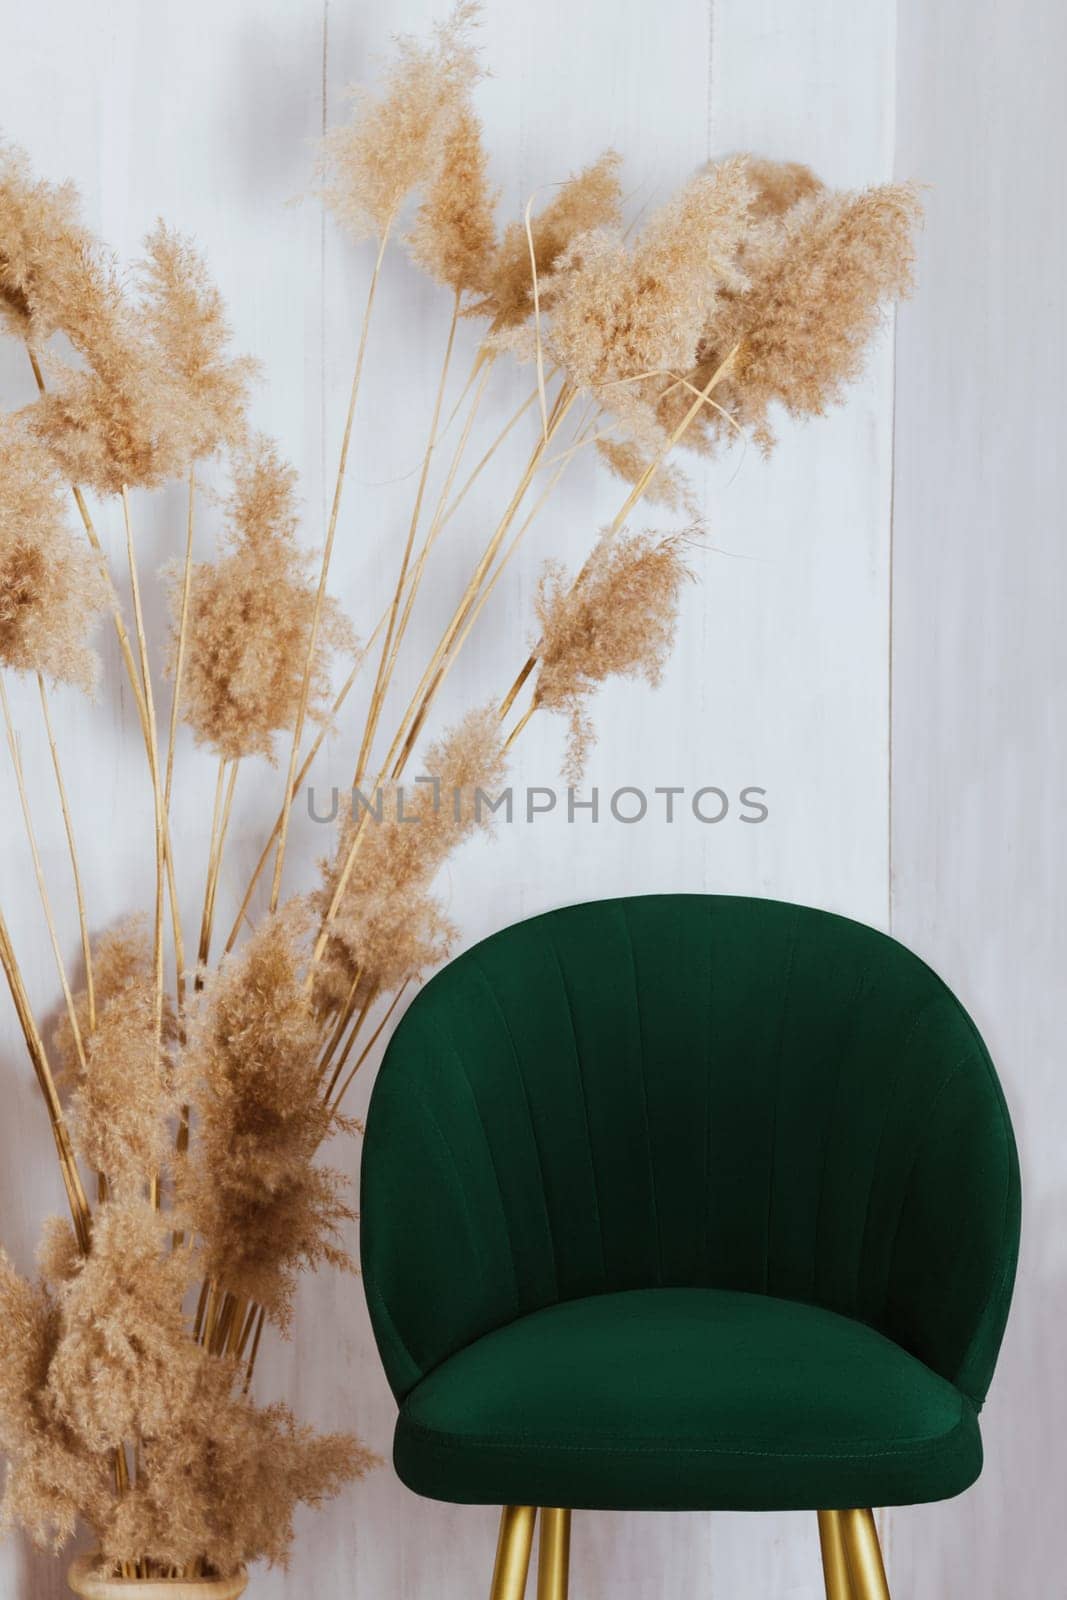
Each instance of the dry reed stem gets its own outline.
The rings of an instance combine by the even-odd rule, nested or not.
[[[89,544],[94,553],[109,599],[113,622],[129,680],[134,693],[143,735],[147,745],[148,737],[147,714],[134,656],[122,613],[121,604],[109,568],[106,555],[97,533],[83,494],[78,485],[72,484],[71,489]],[[27,344],[26,349],[36,383],[41,394],[48,393],[41,367],[33,348]]]
[[[169,726],[164,788],[164,813],[168,828],[168,841],[176,745],[191,589],[196,478],[195,463],[190,463],[188,481],[187,523],[180,606],[178,636],[174,666],[174,681]],[[175,946],[176,998],[179,1016],[183,1007],[185,987],[184,944],[180,920],[180,910],[175,903],[173,910]]]
[[[443,363],[406,542],[390,609],[389,619],[362,739],[352,786],[357,788],[362,779],[376,732],[388,686],[387,664],[389,659],[401,601],[415,540],[430,467],[438,436],[438,429],[459,316],[460,294],[458,290],[454,294],[452,312]]]
[[[156,721],[147,644],[133,539],[128,490],[124,484],[121,491],[125,536],[136,631],[148,724],[148,758],[153,791],[155,856],[156,865],[155,908],[153,931],[153,950],[156,991],[155,1018],[157,1048],[161,1046],[162,1038],[164,997],[163,940],[165,849],[165,812],[159,771]]]
[[[407,581],[407,598],[394,641],[387,672],[391,679],[400,645],[405,634],[417,590],[432,545],[490,455],[536,398],[535,392],[516,413],[445,514],[433,520],[414,567]],[[282,814],[280,810],[254,870],[224,948],[227,955],[235,945],[257,884],[265,868],[282,823]],[[462,437],[457,446],[439,504],[450,488],[458,468],[494,359],[482,352],[474,367],[484,366],[478,391],[470,409]],[[366,649],[356,663],[334,701],[330,721],[343,705],[378,636],[388,620],[389,607],[383,612],[369,638]],[[329,731],[330,722],[326,721],[320,729],[295,779],[291,792],[294,799]]]
[[[37,841],[18,741],[10,711],[3,675],[0,673],[0,706],[5,726],[7,743],[14,771],[27,840],[29,844],[40,901],[63,993],[72,1036],[80,1067],[83,1072],[88,1068],[81,1030],[71,988],[68,980],[52,906]]]
[[[260,1345],[265,1318],[265,1310],[260,1306],[257,1316],[254,1335],[251,1350],[249,1354],[245,1375],[242,1386],[242,1395],[247,1396],[250,1389],[256,1360]]]
[[[375,789],[390,775],[397,776],[405,763],[424,716],[423,699],[441,662],[447,654],[515,517],[549,443],[565,419],[577,396],[565,383],[555,402],[547,436],[542,436],[535,447],[517,488],[478,565],[405,713],[375,784]],[[325,950],[330,928],[348,887],[369,813],[365,810],[353,833],[340,874],[313,948],[306,986],[309,991],[314,982],[314,970]]]
[[[535,244],[531,220],[532,207],[537,190],[527,200],[523,218],[530,262],[536,349],[537,389],[542,419],[542,434],[547,443],[548,421],[545,382],[539,282]]]
[[[198,989],[202,987],[202,970],[208,961],[214,922],[215,907],[223,854],[231,814],[237,775],[240,761],[221,759],[219,765],[203,908],[198,949],[198,973],[196,983]],[[230,771],[223,796],[223,781],[228,767]]]
[[[353,978],[331,1035],[323,1050],[319,1066],[318,1078],[320,1083],[329,1069],[333,1055],[339,1046],[353,1014],[358,989],[363,977],[363,965],[356,966]],[[328,1098],[329,1088],[326,1092]]]
[[[0,960],[39,1087],[46,1106],[78,1244],[82,1254],[88,1254],[91,1229],[91,1215],[49,1060],[35,1020],[4,916],[0,909]]]
[[[66,835],[74,885],[86,979],[86,992],[89,1032],[94,1032],[96,1025],[95,991],[92,957],[84,890],[70,808],[43,676],[38,671],[37,680],[45,729],[51,755]]]
[[[405,636],[417,594],[430,553],[450,514],[441,510],[450,491],[463,456],[490,376],[492,361],[486,364],[471,404],[461,436],[456,446],[446,479],[439,495],[435,512],[415,565],[403,612],[393,645],[388,666],[388,675],[391,681],[402,640]]]
[[[319,581],[309,632],[301,692],[291,745],[284,802],[270,898],[270,911],[276,910],[279,901],[297,764],[313,674],[318,634],[343,491],[355,412],[362,376],[372,311],[389,233],[387,227],[382,233],[362,320],[355,368],[346,417],[335,487],[321,564]]]
[[[699,391],[686,382],[686,387],[694,390],[696,397],[684,416],[635,484],[608,529],[607,538],[614,537],[621,529],[630,513],[651,484],[670,452],[681,439],[706,404],[711,404],[710,395],[716,386],[727,378],[739,353],[740,345],[735,345],[712,375],[707,384]],[[536,650],[529,655],[502,701],[499,713],[501,721],[505,718],[519,693],[537,664],[538,654]],[[584,565],[575,580],[574,587],[581,583],[586,569]]]
[[[504,747],[505,751],[509,750],[527,725],[535,712],[538,708],[535,702],[528,707],[526,711],[518,720],[505,740]]]
[[[324,1094],[323,1098],[329,1102],[355,1040],[379,994],[379,989],[373,988],[364,1001],[354,1021],[351,1032],[340,1057],[334,1068]],[[350,1001],[346,1007],[347,1016],[341,1018],[346,1027],[352,1019],[354,1009]]]
[[[536,387],[524,402],[514,413],[474,468],[453,501],[447,505],[440,518],[440,527],[446,525],[455,514],[467,494],[493,456],[526,412],[539,399]],[[548,382],[553,379],[558,368],[548,374]]]
[[[453,646],[450,655],[442,665],[428,693],[425,711],[421,713],[419,726],[421,726],[449,670],[465,644],[466,640],[528,530],[554,491],[568,463],[580,450],[593,441],[588,435],[589,422],[582,420],[576,433],[576,442],[571,448],[553,459],[557,464],[555,472],[510,542],[487,580]],[[506,712],[502,710],[499,714],[502,721]]]
[[[336,1112],[354,1078],[374,1047],[388,1023],[408,986],[406,981],[396,992],[390,1004],[352,1068],[337,1092],[331,1106],[331,1111]],[[339,1064],[339,1069],[343,1070],[356,1038],[356,1029],[347,1043]]]
[[[494,534],[416,691],[419,702],[418,710],[406,733],[400,729],[389,756],[396,758],[389,776],[394,780],[399,777],[410,756],[437,693],[457,655],[457,637],[460,645],[470,632],[469,619],[477,614],[479,593],[537,470],[543,463],[544,454],[577,399],[577,392],[564,383],[556,398],[550,418],[548,435],[543,437],[535,449],[506,513]]]
[[[127,676],[132,689],[150,769],[155,759],[147,707],[139,676],[137,665],[106,555],[97,533],[83,493],[77,484],[71,484],[71,490],[88,542],[97,560],[98,568],[108,596],[113,624]],[[177,959],[183,960],[181,953],[183,945],[168,822],[164,816],[164,843],[166,867],[172,914],[172,927]],[[47,392],[43,374],[32,346],[26,344],[27,354],[39,392],[43,394]]]

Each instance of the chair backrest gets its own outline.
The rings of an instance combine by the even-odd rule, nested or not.
[[[391,1385],[400,1398],[440,1361],[481,1335],[546,1304],[601,1292],[664,1285],[728,1287],[818,1304],[875,1326],[982,1403],[1005,1325],[1017,1258],[1020,1208],[1018,1165],[1009,1117],[991,1061],[974,1024],[941,980],[917,957],[888,936],[837,915],[769,900],[665,894],[576,905],[514,925],[475,946],[436,975],[411,1005],[392,1040],[373,1093],[366,1129],[361,1196],[363,1269],[373,1325]]]

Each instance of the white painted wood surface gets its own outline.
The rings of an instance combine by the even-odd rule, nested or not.
[[[679,647],[661,692],[623,684],[601,698],[590,785],[766,787],[772,816],[762,827],[651,818],[634,827],[548,821],[502,829],[494,846],[474,842],[449,869],[445,885],[465,941],[548,905],[616,892],[689,887],[773,894],[826,905],[884,925],[888,913],[891,350],[885,342],[847,408],[809,429],[784,428],[775,460],[730,456],[699,478],[712,532],[699,586],[687,594]],[[278,437],[302,473],[309,543],[320,541],[371,256],[340,238],[308,200],[312,139],[342,112],[343,85],[369,74],[395,29],[421,30],[446,7],[419,0],[350,7],[326,0],[194,0],[174,6],[42,0],[7,17],[0,71],[1,125],[48,177],[77,180],[92,223],[127,257],[158,214],[200,239],[229,304],[239,343],[266,363],[254,420]],[[493,0],[483,35],[494,76],[480,93],[505,215],[517,215],[535,187],[558,181],[611,143],[623,151],[632,211],[662,195],[709,155],[744,146],[809,161],[832,182],[859,184],[889,175],[894,141],[894,0],[675,0],[574,3]],[[445,335],[446,301],[396,256],[383,284],[335,567],[335,590],[365,630],[390,590]],[[291,1573],[257,1574],[250,1592],[267,1600],[313,1592],[327,1600],[455,1600],[485,1591],[495,1532],[492,1513],[433,1506],[408,1495],[385,1467],[321,1514],[303,1518]],[[813,1600],[821,1593],[813,1518],[587,1516],[576,1519],[574,1594]],[[93,921],[102,927],[150,893],[150,818],[135,735],[109,645],[104,695],[90,712],[74,695],[56,698],[61,743],[75,786]],[[258,1382],[321,1425],[350,1425],[387,1454],[394,1411],[371,1342],[357,1281],[320,1277],[304,1287],[292,1344],[273,1347]],[[621,499],[617,484],[578,462],[451,679],[443,719],[500,691],[525,655],[537,563],[549,553],[577,563]],[[7,1006],[1,1006],[0,1234],[18,1261],[28,1263],[42,1212],[62,1206],[42,1116]],[[6,767],[0,762],[0,885],[39,1005],[54,1009],[56,990]],[[448,612],[529,431],[472,498],[443,547],[417,616],[410,673]],[[175,836],[188,922],[199,910],[213,764],[181,742]],[[221,896],[224,916],[259,850],[257,827],[282,783],[265,768],[242,776]],[[47,868],[63,901],[65,861],[32,697],[19,694],[26,762],[35,772]],[[35,1600],[63,1592],[59,1566],[16,1541],[0,1550],[0,1594]],[[182,511],[178,492],[135,507],[146,569],[178,550]],[[519,749],[517,783],[555,783],[562,730],[534,723]],[[0,405],[30,399],[30,381],[16,350],[0,345]],[[323,789],[350,776],[350,742],[334,737],[315,776]],[[305,822],[291,853],[295,884],[323,847],[323,833]],[[525,393],[526,375],[498,379],[499,415]],[[77,929],[64,912],[64,949],[74,959]],[[101,520],[116,553],[120,536],[112,507]],[[203,514],[197,538],[210,548],[210,513]]]
[[[1067,1311],[1067,1254],[1064,1247],[1064,975],[1067,970],[1067,858],[1062,796],[1067,772],[1067,663],[1063,364],[1064,152],[1067,118],[1062,82],[1067,16],[1052,0],[1022,0],[1012,7],[900,0],[898,160],[930,184],[918,295],[898,320],[893,640],[893,931],[934,963],[970,1007],[997,1061],[1016,1125],[1023,1177],[1024,1211],[1020,1277],[1002,1358],[983,1418],[987,1465],[974,1491],[948,1506],[893,1513],[892,1550],[897,1593],[911,1600],[999,1600],[1064,1593],[1062,1507],[1067,1475],[1067,1394],[1062,1331]]]

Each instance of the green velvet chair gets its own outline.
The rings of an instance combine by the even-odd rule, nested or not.
[[[538,1600],[564,1600],[572,1509],[817,1509],[829,1600],[884,1600],[888,1595],[871,1508],[956,1496],[977,1478],[983,1461],[978,1421],[1006,1323],[1021,1225],[1018,1165],[1008,1113],[989,1055],[966,1012],[925,963],[889,937],[839,916],[767,900],[668,894],[579,905],[505,928],[440,971],[409,1008],[388,1050],[368,1111],[362,1182],[362,1261],[373,1328],[399,1411],[393,1458],[401,1480],[419,1494],[448,1502],[504,1505],[492,1597],[521,1600],[537,1510],[542,1507]]]

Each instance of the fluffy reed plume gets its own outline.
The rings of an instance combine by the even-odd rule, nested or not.
[[[44,449],[15,419],[0,419],[0,664],[17,672],[38,672],[51,680],[72,683],[90,692],[96,680],[98,661],[87,640],[107,600],[104,585],[91,554],[72,536],[66,518],[67,492]]]
[[[746,153],[742,158],[752,193],[749,211],[750,220],[756,223],[781,216],[802,200],[823,190],[824,186],[815,173],[803,163],[783,162]]]
[[[85,1051],[85,1067],[82,1071],[69,1020],[64,1017],[56,1033],[57,1054],[67,1082],[73,1086],[71,1121],[77,1145],[86,1162],[107,1179],[110,1190],[123,1195],[139,1192],[151,1177],[168,1166],[171,1142],[166,1118],[178,1109],[171,1087],[172,1065],[168,1055],[175,1038],[175,1018],[167,1006],[161,1046],[156,1042],[155,983],[151,934],[144,918],[133,918],[97,941],[93,954],[96,1027],[90,1032],[88,993],[75,996],[75,1010]]]
[[[732,372],[717,398],[736,426],[751,429],[764,452],[774,447],[768,411],[777,402],[793,417],[820,416],[862,372],[865,349],[878,326],[887,303],[910,292],[914,254],[913,234],[922,213],[915,187],[890,183],[853,194],[814,188],[787,209],[755,224],[745,242],[743,261],[748,286],[723,298],[703,337],[700,359],[689,380],[699,388],[703,372],[710,376],[729,348],[741,344]],[[730,425],[721,414],[709,411],[704,421],[705,437],[713,443]],[[682,402],[676,395],[672,401],[675,411]]]
[[[535,607],[540,630],[540,667],[533,704],[569,717],[569,740],[564,771],[571,783],[578,782],[595,735],[586,708],[598,685],[611,676],[640,677],[656,687],[674,641],[681,585],[692,575],[684,559],[684,536],[660,537],[652,533],[623,534],[602,536],[577,580],[572,583],[560,563],[546,563]]]
[[[466,104],[469,92],[482,73],[469,36],[480,7],[461,0],[446,23],[438,25],[429,48],[406,36],[397,40],[397,57],[378,94],[361,87],[352,90],[353,119],[326,134],[319,149],[323,200],[342,224],[356,236],[387,237],[407,197],[430,179],[440,163],[443,143]]]
[[[63,1328],[49,1367],[46,1389],[52,1414],[86,1449],[104,1456],[127,1440],[168,1434],[192,1398],[198,1357],[190,1359],[191,1343],[182,1305],[190,1280],[189,1251],[168,1249],[164,1221],[144,1199],[132,1198],[100,1207],[95,1218],[91,1253],[77,1272],[54,1291]]]
[[[52,360],[47,366],[52,387],[25,413],[67,481],[85,486],[104,496],[120,493],[124,487],[153,489],[184,472],[195,453],[201,425],[199,405],[168,368],[163,353],[150,338],[136,307],[128,302],[116,277],[111,276],[102,287],[98,302],[85,307],[77,333],[70,334],[86,364],[77,368]]]
[[[617,227],[620,219],[621,192],[618,175],[621,159],[615,151],[607,151],[595,162],[563,183],[551,201],[530,222],[538,281],[548,276],[575,240],[593,229]],[[470,308],[470,313],[489,317],[493,332],[515,327],[526,321],[533,311],[533,268],[530,255],[530,240],[524,222],[514,221],[506,227],[490,264],[483,298]]]
[[[106,1518],[114,1498],[109,1463],[86,1448],[56,1416],[47,1387],[50,1369],[61,1339],[61,1317],[54,1295],[45,1283],[31,1283],[20,1276],[0,1251],[0,1319],[4,1328],[3,1359],[0,1363],[0,1447],[9,1460],[0,1517],[0,1531],[21,1525],[38,1545],[58,1550],[73,1536],[81,1515],[91,1520]]]
[[[644,492],[644,499],[650,503],[662,505],[673,510],[681,509],[691,514],[695,513],[695,504],[690,486],[683,472],[675,463],[664,461]],[[632,485],[637,484],[651,464],[651,457],[645,454],[630,440],[607,437],[597,440],[596,449],[603,462],[616,477]],[[687,403],[691,398],[689,391],[684,390]]]
[[[307,956],[307,923],[297,906],[273,916],[210,978],[190,1021],[179,1076],[180,1096],[193,1108],[194,1134],[189,1153],[176,1171],[177,1205],[188,1227],[201,1237],[205,1271],[230,1291],[262,1306],[277,1325],[288,1326],[297,1272],[325,1263],[348,1268],[351,1259],[343,1236],[354,1215],[345,1197],[346,1180],[317,1162],[318,1149],[334,1125],[320,1091],[319,1063],[323,1025],[303,982]]]
[[[0,321],[10,333],[34,345],[43,344],[57,329],[69,327],[75,319],[78,305],[94,282],[99,286],[98,248],[78,217],[78,194],[73,184],[53,185],[33,177],[25,154],[12,146],[0,147]]]
[[[235,1388],[233,1364],[216,1357],[200,1356],[195,1387],[186,1412],[164,1436],[141,1442],[138,1481],[114,1505],[106,1526],[99,1530],[104,1565],[114,1569],[130,1549],[152,1550],[159,1566],[190,1567],[198,1558],[211,1573],[227,1575],[255,1559],[286,1566],[294,1535],[294,1512],[298,1505],[317,1507],[379,1462],[351,1436],[337,1433],[321,1434],[297,1425],[289,1408],[280,1404],[257,1406]]]
[[[293,728],[300,704],[304,662],[315,603],[315,584],[308,575],[308,560],[296,542],[297,515],[296,476],[268,440],[257,436],[233,463],[233,488],[226,505],[224,544],[226,552],[217,562],[194,564],[191,576],[181,714],[198,741],[228,760],[261,753],[273,762],[275,733]],[[320,621],[309,705],[312,715],[319,715],[329,692],[329,664],[333,652],[353,648],[352,632],[336,604],[327,599]],[[173,618],[172,665],[177,651],[182,574],[175,569],[170,574]]]
[[[493,799],[507,770],[502,733],[496,710],[491,706],[472,711],[426,753],[426,780],[365,797],[371,812],[365,816],[361,808],[342,822],[335,859],[324,866],[318,909],[323,912],[332,899],[339,862],[346,860],[354,827],[363,826],[355,865],[317,976],[321,1001],[338,1005],[395,989],[445,957],[455,933],[430,889],[442,864],[465,839],[492,819],[480,794]]]
[[[654,407],[665,386],[694,366],[703,330],[722,292],[739,289],[744,281],[736,260],[744,233],[752,194],[744,158],[733,158],[699,174],[647,222],[630,250],[616,230],[599,229],[574,240],[544,285],[549,313],[545,343],[549,352],[576,388],[592,391],[603,407],[618,418],[626,434],[647,449],[663,442]],[[524,335],[528,351],[532,336]]]
[[[490,189],[487,176],[488,158],[483,144],[481,123],[469,105],[462,106],[443,142],[438,168],[415,219],[408,241],[413,259],[433,278],[459,293],[483,294],[488,291],[496,239],[494,219],[495,194]]]
[[[163,1221],[146,1202],[132,1200],[98,1209],[90,1257],[58,1281],[44,1270],[42,1283],[28,1284],[0,1256],[0,1311],[5,1321],[5,1360],[0,1366],[0,1438],[10,1459],[4,1515],[23,1524],[39,1542],[61,1544],[72,1534],[79,1514],[89,1523],[100,1545],[104,1570],[114,1570],[135,1550],[150,1550],[156,1566],[201,1564],[224,1575],[257,1558],[285,1562],[291,1542],[293,1510],[298,1503],[318,1504],[373,1460],[352,1438],[298,1429],[285,1406],[259,1407],[241,1392],[237,1365],[209,1354],[191,1339],[182,1307],[189,1282],[190,1251],[169,1248]],[[137,1441],[135,1482],[118,1498],[110,1475],[116,1448]]]
[[[230,354],[231,333],[221,295],[211,279],[203,259],[190,242],[160,222],[146,238],[141,273],[144,289],[143,318],[149,339],[163,365],[185,397],[193,415],[192,457],[212,456],[222,445],[237,445],[244,436],[249,386],[259,370],[256,361]]]

